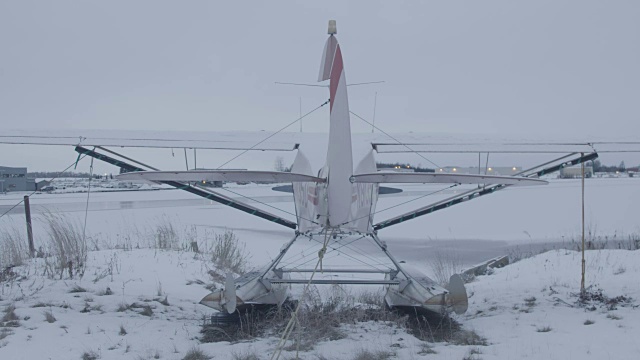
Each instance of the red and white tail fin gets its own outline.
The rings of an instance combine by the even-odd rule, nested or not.
[[[330,80],[330,118],[329,145],[327,157],[328,183],[327,188],[329,205],[328,203],[329,226],[336,226],[348,222],[352,199],[352,185],[349,180],[353,173],[353,166],[350,121],[346,80],[341,50],[336,38],[335,21],[329,21],[329,36],[324,49],[320,72],[319,81]]]

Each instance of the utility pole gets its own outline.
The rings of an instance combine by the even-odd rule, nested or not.
[[[300,96],[299,101],[299,115],[300,131],[302,134],[302,99]]]
[[[581,182],[581,189],[582,195],[581,193],[582,221],[582,245],[581,276],[581,296],[585,296],[585,212],[584,203],[585,181],[585,166],[583,161],[581,164],[581,173],[582,177]],[[581,153],[581,156],[584,156],[584,153]]]
[[[35,249],[33,241],[32,225],[31,218],[30,207],[29,196],[25,194],[24,199],[25,214],[27,229],[28,243],[30,255],[31,258],[33,258],[35,254]]]

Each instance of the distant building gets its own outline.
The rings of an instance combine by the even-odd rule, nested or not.
[[[469,174],[479,174],[496,175],[500,175],[505,176],[514,175],[522,171],[522,167],[518,166],[510,167],[480,167],[482,168],[474,167],[466,167],[449,166],[436,169],[436,173],[446,173]]]
[[[573,166],[571,167],[566,167],[561,169],[559,177],[562,178],[581,178],[582,176],[582,167],[580,166]],[[585,166],[584,168],[585,174],[585,178],[591,178],[593,175],[593,167],[591,166]]]
[[[51,185],[51,181],[47,180],[40,180],[36,182],[36,190],[41,191],[45,188],[50,186]]]
[[[35,179],[31,178],[27,178],[27,167],[23,168],[7,167],[0,166],[0,192],[19,191],[32,191],[36,189]]]

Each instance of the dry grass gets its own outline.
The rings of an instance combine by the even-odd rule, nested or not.
[[[245,272],[248,261],[250,257],[244,244],[241,245],[237,236],[231,231],[226,231],[222,234],[216,234],[211,256],[212,261],[220,268],[230,270],[236,273],[241,274]]]
[[[200,349],[194,347],[194,348],[190,349],[187,353],[182,359],[183,360],[208,360],[213,358]]]
[[[245,351],[247,352],[238,352],[240,353],[233,352],[231,355],[233,360],[260,360],[260,358],[255,352],[251,352]]]
[[[53,314],[51,310],[47,311],[46,310],[43,314],[45,318],[45,322],[46,321],[49,323],[53,323],[57,321],[57,320]]]
[[[159,249],[179,249],[179,237],[173,225],[172,220],[171,222],[165,214],[157,226],[155,232],[155,247]]]
[[[76,284],[67,292],[70,293],[83,293],[88,291],[84,288]]]
[[[63,279],[65,272],[67,273],[69,278],[82,277],[86,269],[87,253],[86,241],[83,237],[82,227],[76,222],[72,221],[64,215],[47,212],[42,215],[46,226],[48,235],[46,265],[46,272],[49,277]]]
[[[10,304],[5,307],[2,318],[0,318],[0,327],[17,327],[20,325],[19,320],[19,318],[15,312],[16,308],[13,304]]]
[[[453,251],[444,249],[446,250],[436,250],[434,259],[430,264],[436,282],[443,286],[447,286],[451,276],[461,272],[463,265],[461,260],[457,254]]]
[[[83,353],[81,357],[82,360],[95,360],[100,359],[100,355],[94,351],[87,351]]]
[[[0,270],[22,265],[24,260],[28,257],[27,242],[27,238],[12,221],[8,220],[0,226]],[[3,281],[2,275],[0,275],[0,281]]]
[[[353,360],[386,360],[391,358],[395,356],[395,354],[387,351],[381,351],[383,350],[375,351],[371,351],[363,349],[358,352],[353,358]]]

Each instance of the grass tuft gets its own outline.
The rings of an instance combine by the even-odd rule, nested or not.
[[[212,357],[207,354],[203,351],[198,348],[193,347],[195,348],[190,349],[187,353],[182,359],[183,360],[208,360],[212,358]]]
[[[86,351],[88,352],[84,352],[81,357],[82,360],[95,360],[100,359],[100,355],[97,353],[93,351]]]
[[[88,291],[84,288],[76,284],[74,284],[74,286],[67,292],[70,293],[83,293]]]
[[[57,320],[53,314],[51,310],[47,311],[46,310],[43,314],[45,318],[45,322],[46,321],[49,323],[53,323],[57,321]]]
[[[395,356],[395,354],[387,351],[371,351],[363,349],[364,350],[360,350],[354,357],[353,360],[385,360],[390,359],[390,358]]]
[[[245,272],[248,261],[250,257],[245,245],[240,245],[238,237],[231,231],[225,231],[225,234],[215,234],[215,243],[212,250],[211,259],[218,267],[232,271],[240,274]]]
[[[0,320],[0,327],[17,327],[20,325],[19,320],[19,318],[15,312],[16,308],[13,304],[10,304],[5,307],[2,318]]]
[[[233,352],[231,355],[233,360],[260,360],[260,357],[254,352],[245,352],[237,353]]]

